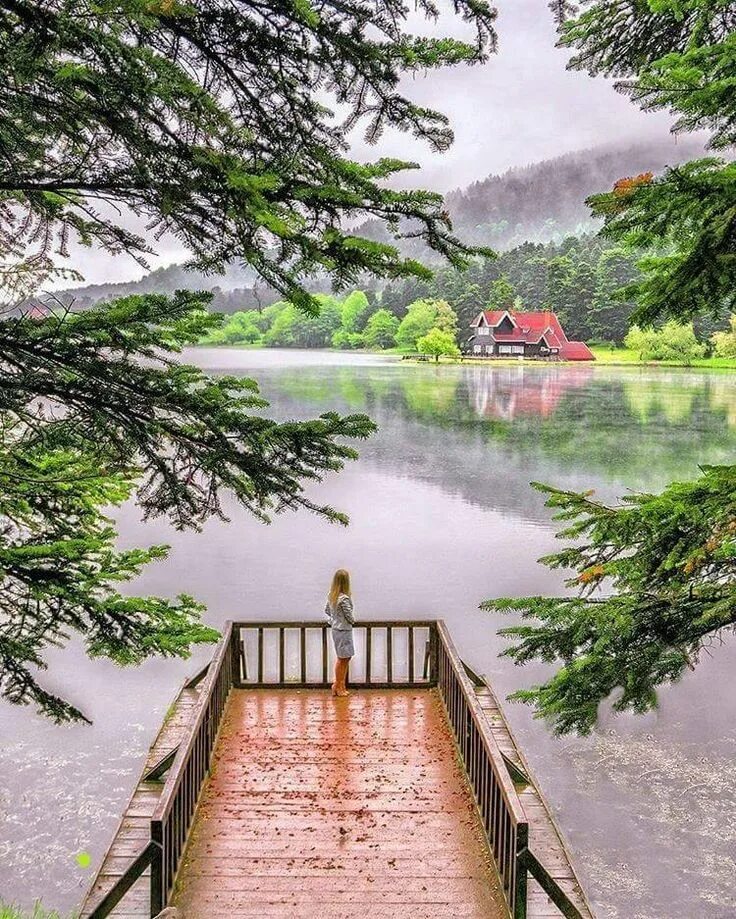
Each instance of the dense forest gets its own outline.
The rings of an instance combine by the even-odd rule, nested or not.
[[[566,263],[557,264],[558,288],[552,295],[553,308],[560,310],[559,298],[571,290],[573,282],[582,284],[575,303],[559,311],[573,326],[575,337],[618,341],[622,336],[620,321],[612,316],[610,329],[602,320],[607,309],[600,299],[607,282],[593,277],[598,267],[600,244],[588,238],[599,223],[591,219],[585,196],[609,186],[622,175],[646,168],[659,171],[665,163],[685,158],[700,148],[696,141],[686,139],[675,149],[671,143],[647,143],[582,151],[511,170],[502,175],[491,175],[445,197],[457,234],[473,242],[493,247],[502,254],[499,260],[472,267],[466,277],[482,288],[504,273],[509,277],[526,307],[539,308],[549,296],[539,261],[565,257],[585,265],[579,277],[573,278]],[[59,295],[66,301],[73,300],[76,308],[87,308],[99,302],[137,293],[171,293],[179,289],[212,291],[211,309],[226,313],[267,307],[281,299],[280,295],[257,277],[253,270],[231,262],[223,276],[190,271],[177,264],[151,272],[138,281],[90,285],[65,290]],[[408,304],[432,288],[432,295],[452,300],[450,290],[435,290],[451,277],[441,269],[437,280],[413,294],[410,281],[404,290],[387,289],[384,304],[400,317]],[[597,315],[589,323],[576,321],[582,305],[592,303],[594,285],[598,283]],[[367,222],[355,231],[379,240],[387,235],[376,222]],[[329,293],[328,279],[315,278],[307,286],[313,293]],[[630,267],[618,265],[601,266],[601,271],[617,273],[629,281]],[[432,253],[405,240],[403,248],[432,261]],[[360,285],[371,297],[380,289],[375,279],[364,278]],[[456,303],[462,326],[468,318],[468,304]],[[619,317],[627,312],[618,308],[611,310]],[[471,309],[483,304],[481,299]]]
[[[260,308],[234,290],[227,297],[238,306],[222,327],[216,329],[204,340],[209,344],[246,344],[268,347],[323,347],[417,350],[419,339],[435,327],[451,332],[461,349],[469,334],[468,327],[481,308],[507,308],[555,311],[570,338],[599,344],[624,345],[634,304],[620,292],[639,277],[636,256],[596,235],[586,234],[544,244],[527,242],[492,259],[477,258],[467,269],[438,268],[430,280],[411,278],[387,283],[380,291],[374,287],[355,291],[343,299],[327,293],[317,294],[322,309],[318,317],[306,317],[284,300]],[[450,324],[435,324],[430,314],[424,312],[416,334],[406,335],[407,319],[416,317],[419,304],[443,304],[455,317]],[[709,349],[713,332],[727,327],[726,321],[700,317],[695,324],[696,335]],[[214,306],[225,292],[215,291]]]

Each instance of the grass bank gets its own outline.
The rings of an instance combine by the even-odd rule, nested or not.
[[[596,362],[558,362],[571,366],[597,366],[684,367],[711,370],[726,371],[736,370],[736,359],[719,358],[715,357],[695,359],[688,363],[681,361],[642,361],[637,353],[631,349],[591,346],[591,350],[596,358]],[[507,365],[518,366],[521,362],[525,365],[543,366],[543,362],[532,360],[523,361],[516,357],[487,359],[479,357],[467,356],[460,358],[441,357],[437,363],[432,356],[422,360],[417,354],[396,347],[380,350],[362,349],[348,350],[331,348],[309,349],[298,349],[350,354],[372,354],[403,358],[405,363],[426,365],[447,364]],[[199,342],[200,347],[232,348],[250,350],[291,350],[265,348],[261,345],[244,343],[220,344],[215,345]],[[0,912],[0,919],[6,918]]]
[[[0,902],[0,919],[74,919],[74,916],[62,916],[59,912],[46,910],[38,903],[29,911],[18,907]]]
[[[637,353],[625,348],[609,348],[592,346],[591,350],[596,358],[596,363],[614,366],[652,366],[687,367],[703,369],[724,370],[736,370],[736,359],[712,357],[694,359],[689,363],[678,361],[642,361]]]

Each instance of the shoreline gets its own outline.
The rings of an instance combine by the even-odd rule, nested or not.
[[[314,348],[270,348],[244,343],[213,344],[199,343],[190,347],[272,352],[308,351],[314,353],[382,356],[395,359],[396,363],[418,366],[448,366],[452,365],[548,367],[552,366],[575,367],[592,367],[659,368],[697,370],[728,373],[736,371],[736,359],[718,358],[698,358],[689,363],[678,361],[642,361],[631,356],[631,352],[622,349],[619,356],[616,351],[591,348],[597,359],[593,361],[551,361],[520,358],[482,358],[467,356],[457,358],[441,357],[438,362],[431,357],[422,360],[414,353],[403,352],[396,349],[375,350],[365,349]]]

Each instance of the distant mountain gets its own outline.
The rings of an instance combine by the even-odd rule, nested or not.
[[[252,289],[256,279],[256,273],[252,269],[233,264],[229,266],[224,275],[207,275],[187,269],[181,264],[172,265],[152,271],[139,280],[86,285],[66,289],[60,293],[63,297],[80,301],[83,305],[125,296],[144,293],[171,293],[178,289],[197,290],[211,290],[218,288],[223,291],[229,291],[237,289]]]
[[[510,249],[526,241],[537,242],[561,241],[564,237],[597,230],[599,224],[591,218],[585,199],[593,193],[610,189],[615,181],[622,177],[648,171],[659,173],[666,167],[704,154],[703,144],[691,138],[684,138],[676,143],[672,140],[643,142],[635,145],[598,147],[511,169],[500,175],[492,175],[445,195],[455,234],[464,240],[502,250]],[[391,241],[385,227],[378,221],[369,221],[356,228],[357,232],[379,241]],[[429,260],[437,258],[421,244],[407,241],[403,247],[406,254]]]
[[[505,250],[527,241],[537,242],[560,241],[563,237],[597,229],[584,202],[587,196],[610,188],[618,178],[648,171],[661,172],[665,167],[704,154],[703,145],[692,138],[683,138],[675,145],[674,141],[648,142],[634,145],[602,147],[580,151],[510,170],[501,175],[491,175],[464,188],[450,192],[446,198],[456,234],[467,241]],[[267,305],[279,298],[276,292],[257,283],[253,269],[232,265],[223,276],[202,275],[175,264],[149,273],[138,281],[88,285],[59,292],[64,299],[73,299],[77,307],[85,308],[100,301],[137,293],[157,292],[170,293],[177,289],[216,290],[213,307],[225,312]],[[390,241],[389,235],[380,221],[367,221],[353,231],[380,241]],[[438,258],[422,244],[406,240],[402,247],[406,253],[430,262]],[[318,280],[309,285],[314,291],[327,290],[329,284]]]
[[[649,142],[625,147],[603,147],[580,151],[494,175],[448,194],[446,200],[457,234],[462,238],[500,248],[508,248],[526,241],[544,242],[590,230],[596,227],[584,200],[593,193],[609,190],[618,178],[650,171],[658,173],[666,167],[704,154],[703,144],[691,138],[678,141]]]

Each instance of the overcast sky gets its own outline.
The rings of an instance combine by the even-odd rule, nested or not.
[[[357,133],[353,153],[359,160],[388,155],[420,162],[422,171],[407,173],[401,184],[447,191],[494,173],[580,149],[604,144],[667,137],[671,119],[666,114],[644,114],[602,78],[592,79],[583,73],[566,71],[568,52],[555,48],[555,28],[545,0],[511,0],[500,4],[498,20],[499,50],[483,67],[452,68],[405,80],[403,91],[416,101],[449,114],[456,135],[453,147],[444,154],[433,153],[409,136],[387,131],[378,147],[368,147]],[[83,273],[88,283],[139,278],[143,272],[128,256],[115,257],[80,248],[73,251],[73,266]],[[153,267],[184,260],[187,254],[173,240],[161,240]],[[422,25],[422,32],[462,35],[463,25],[443,19],[436,25]]]

